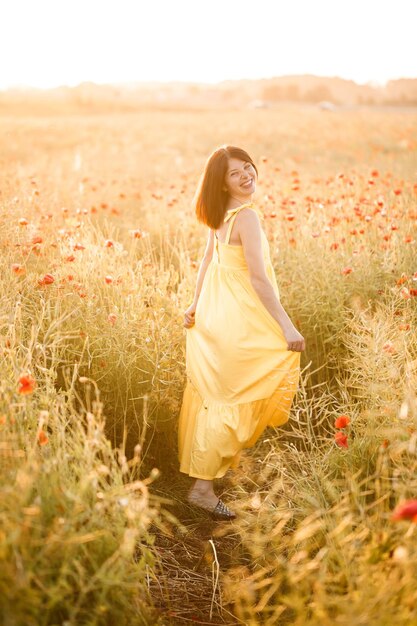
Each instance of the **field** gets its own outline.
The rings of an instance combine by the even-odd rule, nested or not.
[[[284,104],[269,110],[134,111],[126,113],[32,114],[28,111],[0,115],[1,310],[0,447],[0,612],[6,626],[65,626],[215,624],[323,626],[401,626],[417,624],[417,547],[417,341],[417,110],[363,107],[323,111],[313,106]],[[215,484],[217,493],[239,513],[238,520],[230,524],[207,521],[183,500],[191,480],[178,472],[176,426],[185,378],[185,334],[183,312],[191,302],[208,232],[192,214],[191,203],[206,158],[215,147],[226,142],[247,149],[260,170],[254,201],[261,207],[283,305],[307,342],[301,361],[301,383],[286,426],[267,430],[256,446],[244,452],[240,467]]]

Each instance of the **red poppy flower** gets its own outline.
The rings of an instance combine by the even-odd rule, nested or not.
[[[346,267],[341,270],[342,275],[346,275],[351,273],[354,270],[350,267]]]
[[[347,443],[348,438],[347,435],[340,431],[337,431],[335,434],[334,439],[335,437],[335,442],[338,446],[348,448],[348,441]]]
[[[48,443],[49,439],[45,431],[41,430],[38,435],[38,441],[39,445],[45,445]]]
[[[19,381],[18,393],[25,395],[29,394],[33,392],[36,386],[36,382],[34,378],[28,373],[24,373],[19,376]]]
[[[396,349],[393,343],[394,342],[388,341],[387,342],[386,341],[382,347],[382,349],[386,352],[392,354],[396,352]]]
[[[400,285],[407,281],[409,277],[404,273],[402,273],[400,278],[398,280],[397,278],[396,284],[399,285]]]
[[[26,270],[24,266],[20,264],[12,264],[11,268],[14,274],[15,273],[17,275],[24,275],[26,272]]]
[[[405,501],[397,506],[394,511],[391,518],[393,520],[398,520],[409,519],[417,523],[417,499],[411,499]]]
[[[42,278],[38,279],[38,284],[41,285],[47,285],[52,284],[55,280],[53,276],[51,274],[47,273]]]
[[[340,415],[335,421],[335,427],[338,428],[345,428],[350,422],[350,418],[346,415]]]

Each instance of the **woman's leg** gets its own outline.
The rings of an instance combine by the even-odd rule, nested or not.
[[[188,494],[188,501],[195,503],[210,506],[216,506],[219,499],[214,492],[213,485],[213,480],[195,479],[194,483]]]

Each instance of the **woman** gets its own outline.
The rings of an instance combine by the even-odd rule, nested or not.
[[[178,435],[180,471],[196,479],[188,495],[188,501],[210,512],[214,519],[234,519],[235,515],[214,492],[212,479],[222,477],[229,468],[237,466],[241,450],[253,446],[266,427],[281,425],[288,420],[290,407],[298,386],[300,367],[300,352],[306,348],[304,339],[294,326],[280,303],[278,286],[269,255],[269,243],[259,221],[264,217],[252,200],[256,185],[257,169],[247,152],[234,146],[224,145],[215,150],[208,159],[194,199],[197,219],[209,227],[208,242],[198,274],[194,300],[185,312],[187,379],[179,418]]]

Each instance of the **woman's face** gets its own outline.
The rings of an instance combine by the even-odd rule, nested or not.
[[[235,158],[228,158],[228,167],[225,176],[223,189],[228,192],[230,196],[240,199],[244,199],[251,196],[254,193],[256,184],[256,171],[250,162]]]

